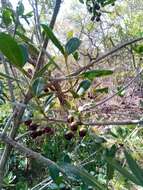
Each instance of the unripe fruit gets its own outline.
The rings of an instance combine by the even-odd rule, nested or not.
[[[72,123],[74,121],[74,117],[71,115],[69,115],[67,119],[68,124],[69,123]]]
[[[74,133],[71,131],[67,131],[64,136],[66,140],[70,140],[74,137]]]
[[[72,131],[77,131],[78,127],[78,126],[77,122],[72,122],[70,125],[71,132]]]
[[[29,126],[32,122],[32,121],[33,120],[29,119],[24,122],[25,124],[25,125]]]
[[[85,128],[81,128],[79,131],[79,135],[80,137],[84,137],[86,135],[87,131],[87,129]]]
[[[40,126],[37,124],[32,124],[30,125],[29,126],[29,130],[34,130],[32,131],[38,130],[36,129]]]

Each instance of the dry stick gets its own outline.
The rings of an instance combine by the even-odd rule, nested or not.
[[[101,126],[116,125],[143,125],[143,120],[129,120],[125,121],[113,121],[103,122],[105,121],[101,122],[81,122],[81,125],[94,126]]]
[[[8,161],[9,155],[10,157],[10,153],[12,149],[12,148],[10,144],[7,144],[1,157],[0,162],[0,190],[2,187],[3,179],[5,167]],[[25,107],[22,107],[18,109],[14,117],[14,123],[9,135],[10,137],[10,138],[14,139],[16,135],[18,129],[20,125],[21,119],[24,113],[25,109]],[[50,27],[53,28],[58,14],[60,8],[61,0],[57,0],[56,3],[53,14],[50,24]],[[35,75],[39,69],[43,66],[44,58],[44,54],[42,50],[41,52],[38,59],[35,71]],[[28,91],[24,100],[23,103],[27,105],[30,100],[31,100],[32,96],[30,89],[28,89]],[[43,48],[47,49],[46,48],[48,44],[49,39],[47,38],[46,38],[43,44]]]
[[[8,81],[8,85],[11,98],[11,101],[14,102],[15,102],[14,90],[13,87],[12,80],[11,79],[7,79]],[[10,76],[9,68],[7,63],[4,59],[3,57],[3,64],[5,69],[5,73],[9,76]]]
[[[35,28],[36,35],[38,39],[39,44],[41,41],[41,34],[40,26],[39,22],[40,24],[39,19],[38,9],[37,0],[33,0],[35,1],[32,0],[30,1],[29,1],[33,9],[34,14]]]
[[[57,0],[56,3],[53,14],[51,21],[49,26],[50,26],[51,29],[53,29],[55,24],[58,13],[60,8],[61,2],[61,0]],[[44,58],[45,52],[42,50],[39,56],[38,60],[41,60],[41,63],[39,64],[37,64],[36,69],[37,71],[42,67],[44,62]],[[44,41],[42,49],[46,49],[49,41],[49,39],[47,36]]]
[[[101,121],[97,122],[99,121],[92,122],[88,121],[89,122],[85,121],[79,121],[78,123],[79,125],[92,126],[101,126],[116,125],[136,125],[134,124],[138,125],[142,125],[143,124],[143,120],[128,120],[124,121],[103,121],[99,122]],[[52,118],[48,118],[49,123],[50,122],[57,123],[68,123],[68,121],[66,120]],[[44,119],[45,118],[41,119],[44,120]]]

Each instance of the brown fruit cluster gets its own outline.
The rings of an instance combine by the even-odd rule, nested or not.
[[[32,121],[30,118],[28,121],[27,119],[24,123],[26,124],[24,125],[27,125],[29,131],[31,131],[31,135],[30,133],[31,138],[35,139],[35,138],[44,134],[51,135],[55,134],[54,133],[54,129],[50,127],[45,127],[44,129],[40,130],[39,128],[39,130],[37,129],[41,126],[35,123],[32,123]]]
[[[80,129],[79,128],[79,124],[77,121],[74,121],[74,117],[70,115],[69,117],[68,115],[68,119],[67,122],[68,120],[70,130],[67,131],[64,136],[66,140],[70,140],[74,138],[75,134],[78,130],[78,128],[79,130],[79,135],[82,139],[87,133],[87,129],[83,127]]]

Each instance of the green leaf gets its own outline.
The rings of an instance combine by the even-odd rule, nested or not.
[[[8,26],[12,23],[12,10],[7,8],[3,10],[2,15],[2,19],[5,25]]]
[[[84,182],[82,185],[81,183],[81,186],[79,190],[89,190],[88,185],[87,186]]]
[[[79,85],[79,86],[76,93],[80,96],[81,96],[89,89],[91,85],[91,81],[89,80],[83,80]]]
[[[23,34],[17,31],[16,34],[16,35],[26,43],[27,46],[28,44],[28,48],[30,55],[31,55],[35,57],[39,54],[39,53],[38,49],[34,46],[30,38],[29,38]]]
[[[93,80],[94,78],[99,77],[107,76],[113,74],[113,71],[111,70],[90,70],[92,71],[88,71],[81,74],[82,77],[84,78],[88,78],[89,80]]]
[[[133,48],[133,49],[136,53],[141,54],[143,53],[143,45],[142,44],[140,45],[135,45]]]
[[[79,0],[80,3],[84,4],[84,0]]]
[[[26,45],[22,44],[19,45],[23,53],[24,59],[24,65],[28,60],[28,49]]]
[[[73,56],[76,61],[80,60],[79,59],[79,55],[78,51],[77,51],[73,53]]]
[[[2,98],[4,97],[0,95],[0,105],[2,105],[6,103],[4,98]]]
[[[0,95],[3,94],[3,83],[0,79]]]
[[[32,87],[32,90],[35,96],[39,96],[40,94],[43,90],[45,85],[45,83],[44,79],[41,77],[37,78],[33,81]]]
[[[4,33],[0,33],[0,50],[9,61],[12,64],[17,67],[21,68],[23,67],[25,63],[24,60],[24,56],[22,51],[20,47],[14,39],[9,35]]]
[[[95,89],[94,92],[95,93],[108,93],[109,89],[108,87],[106,87],[104,88]]]
[[[107,151],[106,156],[112,159],[116,158],[115,157],[115,156],[117,149],[116,145],[114,145],[109,149],[107,149]],[[114,167],[108,163],[107,164],[107,179],[109,180],[113,179],[114,173]]]
[[[114,160],[110,158],[106,158],[107,163],[114,167],[117,171],[118,171],[126,178],[134,183],[138,185],[141,185],[140,182],[137,178],[124,168],[122,167],[118,161],[114,159]]]
[[[108,188],[105,188],[105,186],[99,183],[95,177],[90,174],[84,169],[80,167],[77,167],[69,164],[65,164],[62,166],[65,171],[66,174],[67,172],[67,176],[71,177],[75,176],[77,178],[81,179],[82,181],[83,182],[88,185],[94,187],[95,189],[97,188],[99,190],[104,190]]]
[[[125,150],[124,153],[128,164],[132,172],[140,182],[140,183],[143,187],[143,171],[140,167],[128,152]]]
[[[59,174],[60,172],[58,168],[54,165],[50,165],[48,168],[50,173],[50,175],[54,182],[57,184],[59,183]]]
[[[21,0],[20,2],[19,0],[18,5],[16,9],[16,12],[18,16],[22,16],[24,13],[24,6]]]
[[[31,18],[33,15],[33,11],[29,11],[31,12],[26,13],[24,16],[28,18]]]
[[[45,103],[45,112],[47,112],[52,106],[53,104],[54,106],[54,102],[53,101],[56,97],[54,93],[50,93],[47,97]]]
[[[57,38],[50,27],[44,24],[42,24],[43,29],[46,35],[53,43],[60,51],[64,56],[65,54],[65,52],[63,46],[62,47],[61,43]]]
[[[79,47],[81,43],[81,42],[78,38],[74,37],[72,38],[66,43],[65,48],[67,54],[69,55],[75,52]]]
[[[51,60],[50,62],[43,66],[43,68],[42,68],[35,74],[35,78],[40,77],[47,71],[49,67],[52,63]]]
[[[60,70],[61,70],[61,69],[54,60],[54,58],[49,58],[50,60],[47,64],[42,67],[44,68],[42,68],[35,74],[34,78],[35,78],[42,76],[49,68],[49,71],[51,71],[55,69],[56,68]],[[51,65],[55,67],[50,67]]]
[[[122,86],[118,86],[117,88],[118,92],[118,96],[123,97],[125,96],[126,91],[121,89],[123,89],[123,87]]]

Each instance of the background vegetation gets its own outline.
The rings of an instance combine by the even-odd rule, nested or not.
[[[0,15],[0,190],[39,190],[58,189],[85,190],[92,189],[103,190],[107,189],[112,190],[138,190],[143,189],[143,171],[142,166],[143,158],[142,143],[143,132],[142,128],[143,122],[143,65],[142,61],[143,53],[143,4],[142,0],[76,0],[72,1],[50,0],[29,0],[29,6],[23,1],[19,1],[15,7],[12,1],[1,0]]]

